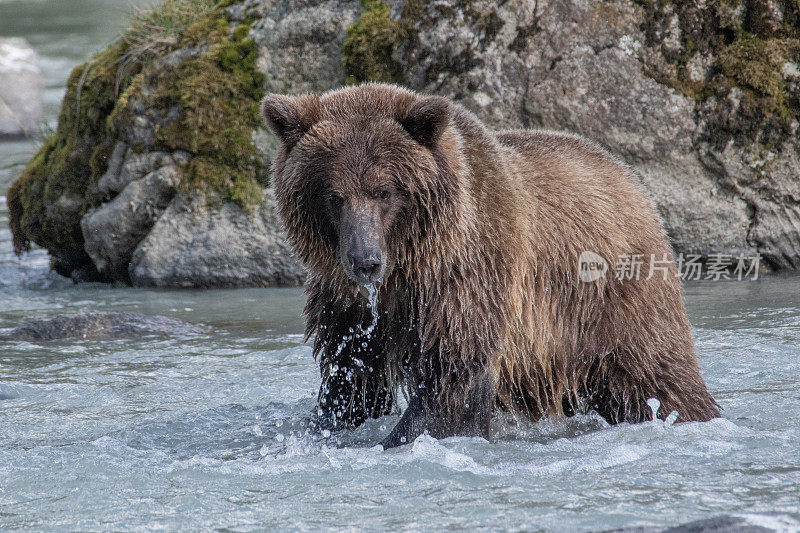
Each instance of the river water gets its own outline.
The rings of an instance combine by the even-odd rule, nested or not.
[[[741,282],[699,282],[686,285],[686,298],[704,374],[712,393],[725,409],[722,420],[669,426],[661,422],[610,427],[593,415],[533,424],[522,421],[495,420],[492,440],[420,438],[411,445],[385,452],[373,445],[391,428],[396,416],[372,422],[359,430],[326,437],[309,430],[309,420],[320,378],[302,336],[302,290],[155,291],[97,284],[75,285],[49,272],[47,256],[41,249],[16,259],[11,250],[4,193],[34,150],[30,142],[0,143],[0,331],[23,321],[79,312],[119,310],[164,315],[210,326],[209,331],[172,337],[101,341],[82,340],[0,343],[0,530],[235,529],[313,530],[321,527],[423,530],[447,529],[597,531],[622,527],[672,525],[721,514],[800,511],[800,276],[779,275]],[[0,35],[26,35],[41,55],[47,81],[46,112],[53,123],[69,69],[115,36],[127,3],[96,0],[0,2]]]

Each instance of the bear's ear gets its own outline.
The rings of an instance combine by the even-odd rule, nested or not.
[[[297,143],[303,136],[321,117],[321,105],[318,95],[310,94],[299,96],[289,96],[277,94],[267,94],[261,102],[261,113],[264,123],[278,136],[285,146],[290,147]]]
[[[450,103],[448,99],[438,96],[431,96],[423,99],[411,107],[406,116],[400,121],[405,130],[418,142],[424,146],[431,148],[435,146],[448,124],[450,116]]]

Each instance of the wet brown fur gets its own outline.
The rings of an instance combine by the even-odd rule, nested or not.
[[[291,240],[309,272],[306,328],[323,371],[320,410],[349,425],[390,412],[399,389],[410,394],[410,408],[387,442],[394,446],[428,430],[435,436],[487,433],[490,411],[497,406],[536,418],[574,414],[581,404],[594,408],[610,422],[638,422],[652,418],[645,400],[654,397],[661,401],[660,418],[677,409],[680,421],[703,421],[720,414],[701,377],[671,250],[657,213],[630,168],[594,143],[573,135],[529,130],[490,132],[470,111],[438,97],[425,97],[391,85],[371,84],[303,97],[268,96],[261,107],[266,120],[284,142],[274,164],[274,182],[279,208]],[[376,186],[393,186],[391,215],[385,215],[384,254],[388,261],[386,276],[379,288],[379,321],[371,338],[358,334],[372,322],[366,301],[339,263],[337,226],[325,204],[330,189],[345,197],[367,197]],[[585,249],[597,253],[612,265],[606,276],[588,284],[578,278],[578,258]],[[639,280],[616,280],[612,268],[619,255],[641,254],[646,259]],[[657,272],[647,280],[650,254],[671,260],[667,279]]]

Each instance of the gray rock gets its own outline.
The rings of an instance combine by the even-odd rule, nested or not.
[[[252,27],[251,36],[258,46],[260,53],[255,67],[267,74],[267,91],[295,94],[312,91],[323,91],[339,86],[344,82],[345,74],[341,56],[342,45],[346,28],[355,21],[361,10],[358,0],[311,1],[303,0],[292,0],[274,1],[265,0],[251,3],[249,14],[257,18]]]
[[[663,528],[655,527],[615,529],[613,533],[771,533],[800,533],[800,515],[785,513],[742,513],[738,514],[726,515],[690,522],[679,526]]]
[[[30,135],[38,132],[42,116],[42,95],[44,88],[44,82],[39,66],[39,59],[37,54],[23,38],[0,38],[0,136],[9,136]]]
[[[108,167],[106,172],[98,181],[98,189],[107,194],[112,192],[117,193],[121,191],[124,187],[118,187],[117,182],[123,165],[126,161],[129,151],[127,143],[120,141],[115,146],[108,163]]]
[[[800,142],[793,140],[785,143],[780,150],[766,149],[757,143],[742,147],[730,142],[721,150],[715,150],[706,145],[701,145],[700,152],[705,158],[707,168],[716,170],[721,184],[728,186],[738,197],[743,199],[751,216],[751,223],[747,236],[748,240],[771,265],[781,269],[800,269],[800,178]]]
[[[205,333],[208,328],[187,323],[183,321],[162,316],[150,316],[136,313],[120,312],[111,312],[103,313],[95,312],[28,322],[6,333],[0,334],[0,340],[11,341],[47,341],[71,338],[94,339],[92,340],[137,337],[143,335],[167,336]]]
[[[81,227],[85,243],[84,249],[96,266],[98,271],[109,279],[127,280],[128,267],[132,254],[141,241],[156,222],[174,195],[181,178],[181,169],[174,165],[162,167],[137,180],[131,182],[112,200],[88,212],[81,220]]]
[[[636,57],[621,45],[613,45],[596,52],[587,46],[573,48],[550,70],[542,81],[530,85],[524,104],[530,122],[549,129],[566,129],[597,140],[622,157],[639,171],[661,214],[675,249],[685,253],[702,253],[721,252],[752,255],[756,249],[747,242],[749,222],[746,202],[724,186],[709,173],[693,151],[692,141],[697,127],[694,121],[694,101],[645,76]]]
[[[251,37],[258,45],[259,55],[255,67],[267,75],[266,92],[298,94],[308,92],[322,92],[344,85],[345,73],[341,56],[346,28],[356,20],[361,11],[359,0],[329,1],[309,1],[283,0],[279,1],[253,1],[245,2],[244,12],[256,19],[252,26]],[[278,143],[271,132],[260,131],[256,137],[256,143],[267,158],[272,158],[277,149]]]
[[[263,202],[249,213],[235,204],[210,205],[206,198],[198,194],[179,194],[173,200],[148,235],[143,239],[134,252],[130,268],[130,280],[138,286],[175,287],[236,287],[259,286],[296,286],[302,284],[306,273],[293,255],[280,225],[271,196],[265,195]]]
[[[186,164],[189,159],[189,155],[183,152],[172,154],[160,151],[137,153],[130,149],[125,142],[121,142],[116,145],[110,161],[108,170],[98,182],[98,188],[101,193],[108,194],[116,194],[120,192],[129,184],[160,168]]]

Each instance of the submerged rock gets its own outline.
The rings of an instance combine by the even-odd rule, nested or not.
[[[88,313],[69,316],[59,316],[52,319],[32,321],[24,324],[6,333],[0,333],[0,340],[11,341],[46,341],[71,338],[96,339],[108,339],[123,338],[147,335],[166,336],[205,332],[207,328],[187,323],[183,321],[162,316],[150,316],[136,313],[118,312]]]
[[[787,533],[800,531],[800,515],[784,513],[742,513],[740,514],[726,515],[690,522],[679,526],[663,528],[654,528],[648,527],[614,530],[614,533]]]
[[[42,95],[44,88],[44,83],[37,54],[23,38],[0,38],[0,136],[11,136],[30,135],[38,131],[42,117]]]
[[[276,141],[260,128],[256,105],[263,92],[323,92],[347,82],[388,81],[459,100],[493,128],[540,127],[578,132],[604,144],[635,167],[655,201],[676,251],[708,258],[717,254],[760,255],[771,269],[800,269],[800,140],[800,4],[794,1],[717,3],[707,9],[687,2],[542,0],[517,2],[386,0],[228,0],[215,5],[199,0],[196,20],[179,19],[162,48],[135,55],[142,37],[133,30],[71,76],[57,133],[40,151],[7,195],[16,251],[23,251],[33,242],[50,250],[56,270],[79,279],[121,280],[138,286],[257,286],[301,283],[305,275],[285,243],[268,194],[268,166]],[[167,1],[158,20],[169,19],[172,2]]]

